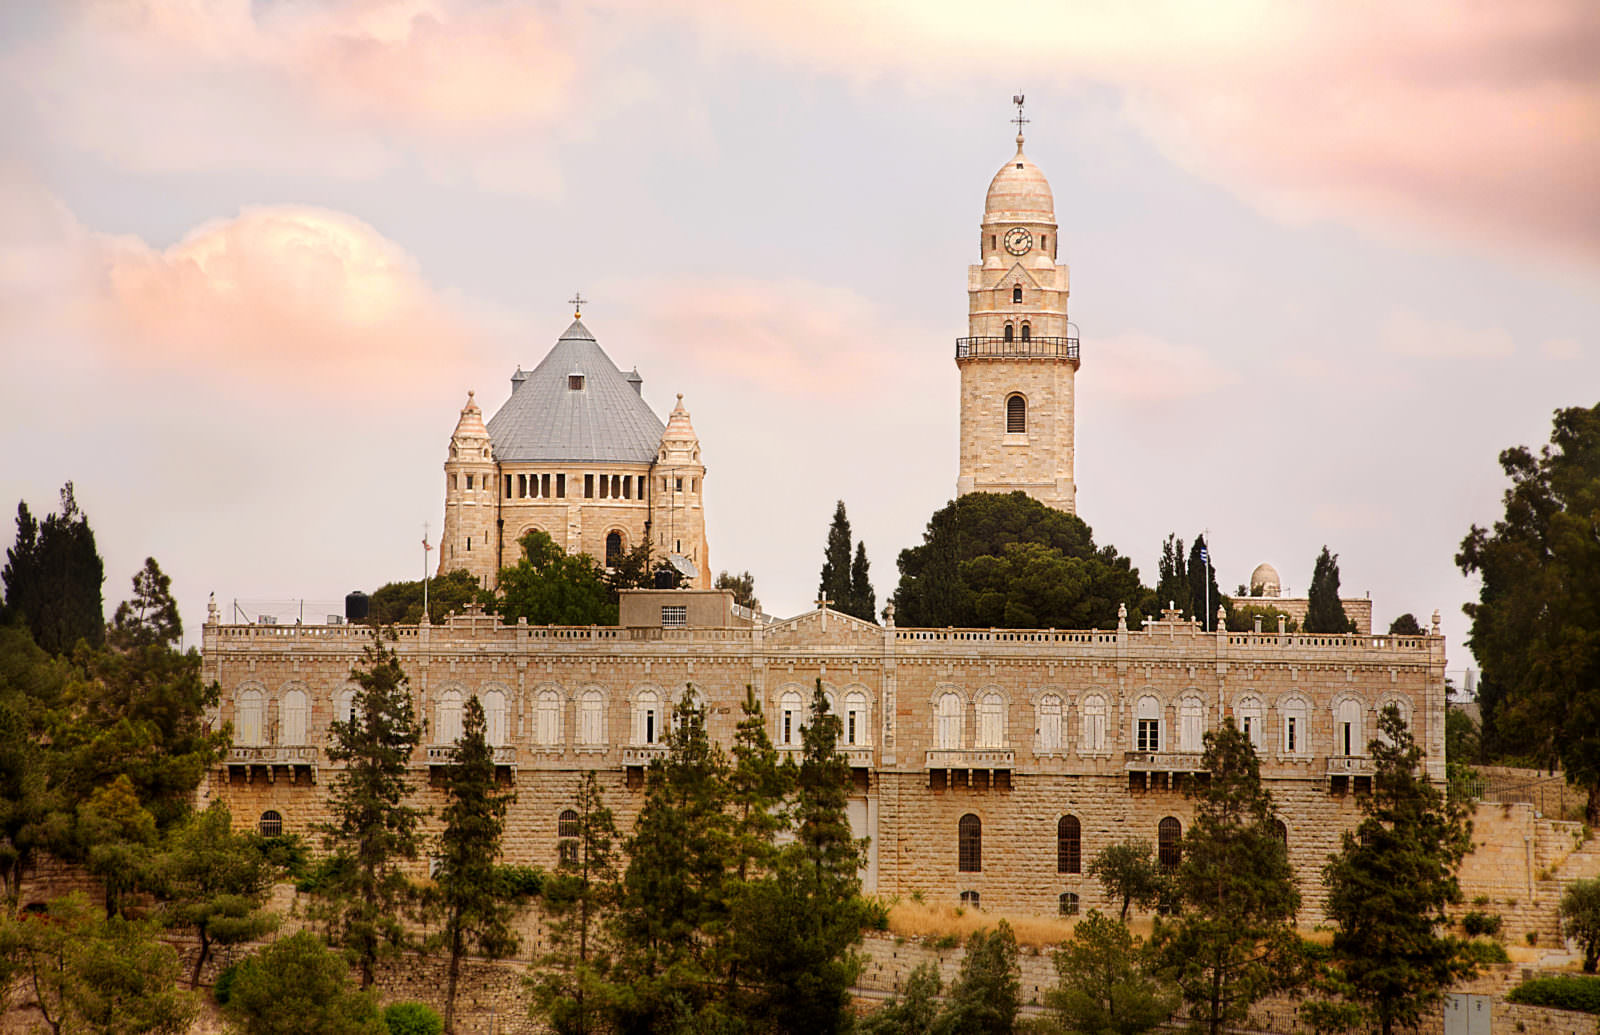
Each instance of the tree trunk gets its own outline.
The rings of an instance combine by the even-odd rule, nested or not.
[[[1600,782],[1596,782],[1589,785],[1585,813],[1586,821],[1591,828],[1600,828]]]
[[[210,954],[210,939],[206,928],[203,924],[198,928],[199,940],[199,951],[191,975],[190,985],[192,990],[198,988],[202,969]]]
[[[447,975],[447,983],[444,1016],[444,1035],[455,1035],[454,1022],[454,1010],[459,974],[460,961],[462,953],[461,938],[458,919],[457,930],[452,932],[450,957]]]

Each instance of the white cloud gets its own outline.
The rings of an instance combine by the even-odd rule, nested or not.
[[[1379,330],[1379,342],[1385,349],[1402,355],[1433,359],[1494,359],[1508,357],[1514,353],[1515,345],[1511,335],[1502,328],[1489,326],[1474,326],[1447,320],[1434,319],[1406,310],[1395,310],[1385,319]]]

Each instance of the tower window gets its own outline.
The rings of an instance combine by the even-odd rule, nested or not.
[[[1048,235],[1041,235],[1041,250],[1048,250]]]
[[[261,837],[278,837],[282,835],[283,820],[280,813],[273,810],[269,810],[262,813],[258,822],[258,829]]]
[[[1027,323],[1023,323],[1021,330],[1021,340],[1027,342],[1031,340],[1031,326]]]
[[[505,495],[507,499],[512,498],[513,476],[508,474],[509,475],[505,475]]]
[[[595,493],[594,478],[594,474],[584,474],[584,498],[594,498]]]
[[[584,389],[585,376],[579,372],[573,374],[569,374],[568,381],[569,390],[580,391]]]
[[[990,249],[995,249],[997,246],[997,235],[990,235]]]
[[[1075,816],[1067,815],[1058,820],[1058,873],[1073,874],[1081,873],[1081,824]]]
[[[540,495],[545,498],[550,498],[550,474],[544,474],[540,476],[541,480],[541,488]]]
[[[1012,342],[1014,339],[1014,327],[1009,323],[1007,323],[1004,328],[1003,339],[1006,342]]]
[[[467,474],[466,479],[466,488],[471,491],[474,487],[474,475],[470,474]]]
[[[605,550],[607,567],[615,568],[621,563],[623,551],[621,532],[613,531],[607,535]]]
[[[565,473],[555,475],[556,498],[565,498]]]
[[[1027,429],[1027,404],[1025,398],[1019,394],[1013,394],[1006,399],[1006,433],[1011,434],[1025,434]]]
[[[1015,285],[1013,289],[1012,298],[1012,303],[1022,303],[1022,289],[1020,285]]]

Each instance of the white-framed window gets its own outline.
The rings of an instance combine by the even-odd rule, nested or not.
[[[1361,704],[1356,700],[1347,698],[1338,703],[1335,724],[1335,753],[1346,756],[1364,754],[1365,745],[1361,735]]]
[[[996,692],[990,692],[981,696],[978,703],[977,715],[976,746],[980,748],[994,749],[1003,747],[1006,741],[1006,713],[1004,697]]]
[[[355,713],[356,689],[350,687],[346,687],[336,693],[333,698],[334,714],[337,721],[348,724],[352,720]]]
[[[555,746],[561,743],[561,702],[560,695],[555,689],[546,689],[539,692],[535,706],[535,743],[544,746]]]
[[[241,691],[236,699],[234,739],[235,744],[243,746],[258,746],[264,744],[265,726],[265,698],[259,690],[250,689]]]
[[[586,745],[599,745],[605,743],[604,720],[604,704],[602,692],[593,688],[583,694],[579,703],[578,726],[578,743]]]
[[[1146,696],[1139,699],[1136,710],[1135,746],[1138,751],[1156,752],[1161,750],[1161,704],[1158,698],[1151,696]]]
[[[687,626],[687,605],[662,605],[661,610],[661,622],[663,628],[683,628]]]
[[[437,705],[436,744],[444,745],[454,744],[460,739],[462,732],[463,699],[460,692],[452,689],[442,692]]]
[[[1179,750],[1187,752],[1198,752],[1203,750],[1203,736],[1205,728],[1205,719],[1204,706],[1198,698],[1186,697],[1180,702],[1179,717]]]
[[[961,747],[963,706],[961,696],[954,692],[946,692],[939,697],[936,707],[936,744],[939,749],[957,749]]]
[[[1042,752],[1060,751],[1062,744],[1062,702],[1060,697],[1054,694],[1047,694],[1040,698],[1037,707],[1037,726],[1038,750]]]
[[[1084,698],[1082,706],[1082,729],[1079,740],[1083,749],[1089,751],[1100,751],[1105,749],[1107,721],[1107,708],[1105,699],[1100,694],[1090,694]]]
[[[1263,710],[1261,700],[1254,696],[1248,696],[1241,699],[1235,708],[1235,712],[1239,728],[1256,751],[1261,751],[1265,743],[1263,724]]]
[[[490,747],[498,747],[507,745],[507,711],[505,694],[499,690],[489,690],[479,699],[485,713],[485,738]]]
[[[660,743],[661,733],[661,704],[659,695],[654,690],[643,690],[636,695],[634,705],[634,742],[641,745],[654,745]]]
[[[801,695],[796,691],[790,690],[782,694],[778,711],[778,737],[777,742],[779,746],[793,746],[799,744],[804,713]]]
[[[851,746],[862,746],[870,743],[870,733],[867,727],[868,715],[868,704],[866,696],[857,690],[846,694],[842,719],[844,743]]]
[[[1291,698],[1280,707],[1283,722],[1282,749],[1286,754],[1299,755],[1308,753],[1308,741],[1309,731],[1307,727],[1308,707],[1302,698]]]
[[[307,695],[303,690],[296,689],[285,692],[280,704],[279,743],[288,746],[304,746],[307,742],[307,730],[308,700]]]

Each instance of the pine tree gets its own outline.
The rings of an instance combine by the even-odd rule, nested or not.
[[[716,995],[722,988],[715,949],[728,920],[730,833],[722,804],[727,791],[726,762],[707,734],[704,711],[691,686],[674,710],[666,758],[653,761],[647,773],[645,799],[626,847],[629,859],[612,928],[619,950],[619,981],[630,993],[617,1009],[618,1026],[627,1031],[703,1030],[712,1026]]]
[[[755,611],[760,611],[760,601],[756,598],[754,576],[750,571],[744,571],[736,574],[725,571],[721,571],[714,581],[713,588],[721,590],[725,589],[733,592],[735,604]]]
[[[161,916],[168,927],[193,929],[200,944],[190,975],[190,987],[196,987],[214,945],[233,945],[257,939],[276,928],[276,917],[265,909],[274,874],[253,836],[232,831],[232,816],[224,803],[215,802],[171,832],[154,867],[154,887],[162,901]]]
[[[1337,556],[1330,553],[1325,544],[1316,561],[1309,592],[1308,608],[1303,626],[1305,632],[1320,634],[1341,634],[1355,631],[1355,625],[1348,618],[1340,600],[1340,579]]]
[[[537,1011],[558,1035],[589,1035],[608,1030],[606,1019],[619,999],[618,989],[609,982],[612,963],[611,945],[604,935],[604,925],[617,901],[619,888],[613,845],[617,835],[612,812],[605,804],[595,771],[587,771],[572,806],[577,815],[575,836],[562,838],[560,860],[555,874],[546,881],[542,907],[552,950],[540,960],[540,968],[528,978]]]
[[[836,609],[843,611],[852,603],[851,560],[852,533],[844,502],[839,500],[828,531],[819,583],[819,595],[827,598]]]
[[[1159,579],[1156,589],[1157,603],[1160,608],[1175,607],[1187,610],[1191,597],[1188,575],[1188,563],[1183,540],[1170,533],[1163,545],[1158,569]]]
[[[1461,804],[1453,803],[1426,777],[1421,754],[1397,709],[1390,704],[1379,717],[1379,737],[1368,746],[1374,766],[1372,793],[1358,800],[1364,818],[1355,830],[1343,833],[1341,851],[1323,870],[1328,893],[1327,914],[1337,925],[1331,950],[1345,996],[1387,1035],[1396,1027],[1413,1028],[1455,980],[1470,975],[1472,965],[1460,954],[1460,943],[1447,935],[1446,907],[1461,898],[1456,873],[1471,844],[1471,827]]]
[[[105,631],[102,592],[104,564],[97,552],[94,535],[75,500],[73,483],[68,481],[61,491],[61,513],[48,515],[41,524],[31,514],[25,502],[18,503],[16,544],[7,551],[7,563],[0,575],[6,587],[6,615],[23,615],[37,645],[55,655],[69,654],[81,638],[94,648],[104,643]]]
[[[513,793],[498,793],[493,748],[487,743],[485,712],[475,695],[465,703],[461,738],[453,746],[449,765],[442,773],[442,788],[446,802],[442,812],[444,827],[438,839],[434,896],[445,920],[438,941],[449,955],[443,1019],[446,1035],[453,1035],[455,1005],[461,958],[470,950],[494,960],[514,954],[520,942],[510,923],[515,906],[497,878],[496,869],[508,805],[516,798]]]
[[[411,792],[407,777],[409,761],[422,736],[405,675],[394,650],[386,647],[375,630],[373,641],[363,652],[363,666],[354,667],[350,678],[359,686],[350,720],[331,722],[330,761],[346,763],[333,782],[328,801],[332,821],[318,826],[330,855],[317,893],[325,900],[320,912],[361,973],[361,988],[371,988],[378,959],[394,953],[408,941],[400,913],[414,900],[414,890],[400,864],[417,858],[423,841],[418,829],[425,812],[406,804]]]
[[[946,1004],[932,1028],[932,1035],[964,1035],[981,1032],[985,1035],[1011,1035],[1016,1029],[1016,1021],[1021,1002],[1017,942],[1009,924],[1002,919],[993,932],[978,931],[968,938],[964,958],[957,979],[951,986]]]
[[[119,604],[109,630],[108,641],[113,648],[126,651],[145,646],[177,647],[182,635],[182,623],[175,600],[171,593],[171,578],[163,573],[153,557],[147,557],[143,567],[133,578],[133,597]]]
[[[1057,987],[1046,992],[1046,1005],[1056,1014],[1061,1030],[1099,1035],[1138,1035],[1166,1022],[1177,1005],[1177,997],[1170,995],[1157,975],[1147,969],[1141,943],[1130,934],[1125,924],[1092,910],[1074,926],[1072,940],[1054,953],[1054,963],[1059,978]]]
[[[1182,842],[1182,856],[1174,878],[1182,912],[1175,920],[1158,920],[1151,939],[1189,1007],[1190,1020],[1213,1035],[1247,1017],[1250,1005],[1266,995],[1292,987],[1301,972],[1298,938],[1293,924],[1300,902],[1270,794],[1261,787],[1258,760],[1249,740],[1229,717],[1220,729],[1206,734],[1203,763],[1210,775],[1198,792],[1194,819]]]
[[[869,563],[865,548],[864,540],[857,542],[855,555],[851,568],[851,591],[849,605],[845,612],[865,621],[876,623],[876,599],[869,575]]]

